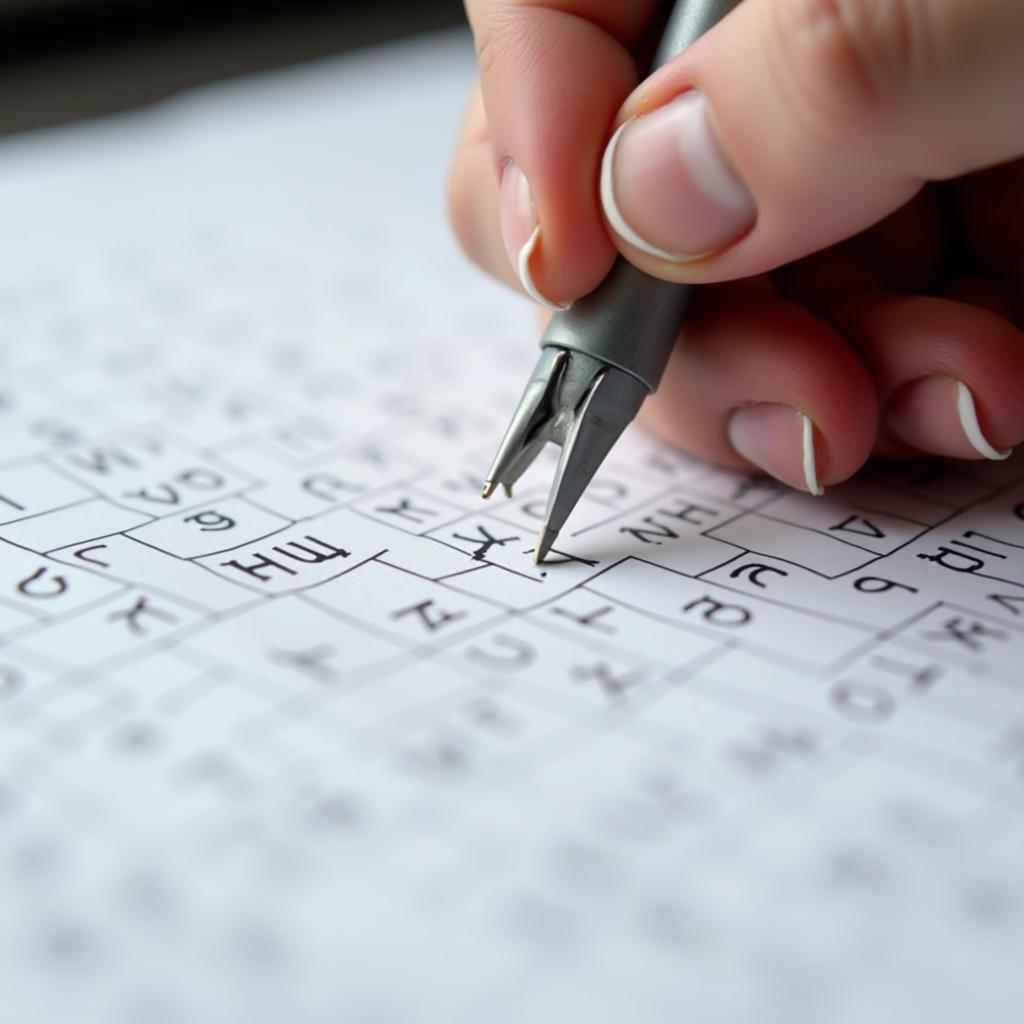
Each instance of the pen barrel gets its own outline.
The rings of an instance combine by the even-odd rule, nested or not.
[[[554,346],[587,354],[637,377],[652,393],[657,388],[675,343],[690,296],[691,286],[668,283],[652,278],[619,257],[610,273],[594,292],[578,300],[567,310],[554,315],[541,341],[542,347]],[[677,0],[668,18],[652,67],[657,68],[678,55],[733,9],[742,0]]]
[[[741,2],[741,0],[681,0],[675,4],[667,22],[652,64],[653,71],[679,54],[706,32]]]
[[[667,283],[649,276],[620,257],[608,275],[596,290],[578,300],[568,309],[554,314],[541,340],[541,347],[555,346],[589,355],[635,376],[652,392],[657,388],[675,343],[692,289],[689,285]]]

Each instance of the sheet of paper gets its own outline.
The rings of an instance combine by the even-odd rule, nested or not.
[[[445,163],[473,65],[468,40],[458,34],[199,94],[142,114],[3,143],[0,166],[0,1016],[13,1023],[508,1022],[999,1022],[1019,1019],[1024,938],[1024,462],[888,467],[813,499],[697,463],[634,432],[623,442],[580,505],[551,563],[536,570],[529,556],[552,463],[545,459],[511,500],[479,501],[481,479],[535,354],[531,310],[472,271],[449,240],[441,208]]]

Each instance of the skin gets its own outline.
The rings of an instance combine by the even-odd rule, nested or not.
[[[1019,0],[747,0],[677,59],[644,80],[659,4],[646,0],[466,0],[481,70],[467,113],[450,178],[450,211],[456,233],[469,256],[496,279],[521,287],[501,233],[500,180],[511,160],[527,177],[542,237],[531,263],[535,285],[550,300],[564,304],[595,288],[618,252],[655,277],[702,284],[659,393],[643,408],[642,421],[661,437],[704,458],[738,468],[755,468],[732,448],[726,428],[732,411],[752,403],[777,402],[803,411],[814,422],[819,481],[827,485],[848,478],[871,456],[981,458],[961,429],[952,397],[957,380],[968,384],[984,436],[996,449],[1011,449],[1024,439],[1024,6]],[[603,213],[599,185],[602,155],[617,126],[658,109],[693,88],[707,97],[720,146],[756,202],[756,221],[741,236],[698,260],[659,260],[616,236]],[[950,388],[915,388],[924,377],[950,381]]]

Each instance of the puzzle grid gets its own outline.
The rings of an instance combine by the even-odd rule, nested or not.
[[[0,955],[0,992],[21,1018],[171,1021],[614,1020],[677,1020],[681,1005],[715,1020],[861,1020],[865,1013],[1001,1020],[1018,983],[1024,900],[1019,874],[1024,736],[1024,463],[881,467],[817,500],[698,463],[636,433],[624,441],[581,504],[549,565],[534,568],[530,555],[552,461],[544,459],[512,497],[479,501],[480,480],[529,362],[529,314],[464,268],[429,215],[430,182],[410,189],[397,160],[367,161],[364,203],[334,187],[337,167],[353,157],[322,142],[326,122],[357,130],[370,113],[341,104],[342,87],[370,89],[378,72],[357,62],[201,106],[139,143],[148,115],[89,144],[106,156],[40,183],[15,176],[6,201],[13,225],[45,186],[62,247],[43,237],[4,267],[0,476]],[[402,116],[412,136],[449,115],[466,73],[461,39],[404,53],[438,78],[411,106],[375,85],[373,114]],[[230,180],[255,150],[262,173],[226,197],[203,183]],[[126,145],[150,149],[145,167],[112,168]],[[285,97],[316,96],[294,126]],[[280,152],[262,142],[268,124],[291,136]],[[192,198],[160,207],[173,181]],[[76,201],[82,187],[101,197],[90,209]]]

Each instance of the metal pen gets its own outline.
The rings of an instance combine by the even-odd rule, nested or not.
[[[541,355],[508,427],[486,479],[482,497],[489,498],[500,484],[508,492],[549,441],[562,447],[536,547],[535,560],[539,564],[550,551],[562,527],[609,451],[636,415],[644,399],[657,388],[677,338],[692,288],[688,285],[655,280],[619,256],[608,276],[594,291],[553,316],[541,340]],[[671,60],[727,14],[741,0],[676,0],[653,62],[652,70]]]

